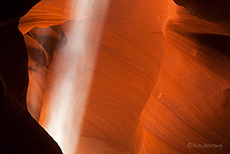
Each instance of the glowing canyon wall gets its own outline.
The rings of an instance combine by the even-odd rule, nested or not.
[[[58,143],[64,154],[216,154],[230,154],[230,110],[229,106],[230,96],[230,18],[229,14],[230,2],[226,1],[198,0],[133,0],[42,0],[37,4],[24,16],[20,19],[19,28],[23,34],[28,54],[28,67],[29,81],[27,93],[27,108],[32,116],[50,135]]]

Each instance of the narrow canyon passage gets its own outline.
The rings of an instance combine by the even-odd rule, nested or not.
[[[226,154],[230,153],[230,110],[229,106],[230,94],[230,2],[223,0],[218,1],[210,0],[204,0],[200,2],[196,0],[98,0],[41,0],[20,19],[18,28],[23,35],[28,55],[28,85],[26,106],[30,115],[46,130],[41,130],[39,125],[39,133],[47,131],[51,137],[47,137],[50,145],[56,146],[55,140],[64,154]],[[12,93],[23,90],[23,86],[18,85],[19,90],[14,89],[13,81],[19,83],[20,79],[6,82],[5,71],[11,67],[3,62],[5,54],[1,54],[1,78],[3,85],[3,89],[8,89],[13,98],[19,96],[26,98],[22,93]],[[19,71],[18,75],[11,75],[12,78],[27,74]],[[7,112],[9,117],[17,116],[12,112]],[[7,117],[5,127],[1,124],[1,129],[7,129]],[[26,64],[26,58],[19,58]],[[6,112],[0,111],[0,113],[6,117]],[[28,123],[24,122],[23,126],[27,127]],[[31,146],[35,152],[37,147]],[[18,106],[13,108],[19,111]],[[33,125],[38,125],[34,120]],[[18,98],[18,102],[23,102]],[[15,143],[9,143],[14,146]],[[41,141],[45,139],[41,137]]]

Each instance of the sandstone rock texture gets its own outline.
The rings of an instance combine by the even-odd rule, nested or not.
[[[230,154],[230,109],[229,105],[230,95],[230,1],[225,0],[118,0],[42,0],[20,19],[19,28],[24,37],[28,55],[28,72],[29,80],[27,92],[27,108],[32,116],[50,135],[58,143],[64,154]],[[3,84],[10,89],[14,84],[6,84],[3,77]],[[27,75],[25,71],[17,74]],[[7,65],[2,68],[9,69]]]

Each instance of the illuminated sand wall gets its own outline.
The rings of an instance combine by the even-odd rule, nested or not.
[[[78,0],[61,1],[57,0],[43,0],[34,7],[20,21],[19,27],[24,35],[29,55],[29,83],[27,99],[28,108],[32,115],[50,134],[58,143],[65,154],[194,154],[226,154],[230,152],[230,127],[229,123],[230,73],[229,20],[224,19],[220,21],[213,16],[205,17],[205,10],[201,13],[194,7],[196,3],[183,4],[183,1],[177,1],[180,6],[169,0]],[[189,12],[189,5],[193,10]]]

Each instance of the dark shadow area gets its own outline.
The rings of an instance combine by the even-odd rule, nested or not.
[[[200,18],[208,20],[214,22],[229,22],[230,20],[230,1],[228,0],[174,0],[175,3],[186,8],[190,13]]]
[[[27,68],[28,64],[28,59],[27,52],[25,44],[24,39],[21,33],[18,29],[18,21],[26,12],[30,10],[32,6],[36,4],[40,0],[21,0],[19,1],[11,0],[1,2],[0,7],[0,12],[1,16],[0,21],[0,74],[1,79],[0,81],[1,99],[0,108],[0,153],[3,154],[62,154],[61,150],[57,144],[41,126],[33,119],[29,113],[26,108],[26,95],[28,83],[28,72]]]
[[[202,45],[208,46],[209,47],[230,58],[230,37],[228,36],[221,35],[209,34],[192,34],[192,37],[196,40],[197,44]]]

